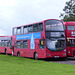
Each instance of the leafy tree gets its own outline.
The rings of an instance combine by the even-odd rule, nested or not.
[[[61,17],[63,21],[75,21],[75,0],[71,0],[67,2],[66,1],[66,5],[63,10],[64,12],[65,13],[61,13],[59,17]]]

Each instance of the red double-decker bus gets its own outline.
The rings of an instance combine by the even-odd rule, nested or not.
[[[65,26],[65,35],[67,42],[66,40],[67,52],[67,56],[74,57],[75,55],[75,22],[64,22]]]
[[[14,55],[16,56],[27,57],[36,58],[34,59],[43,58],[60,58],[64,57],[65,59],[66,55],[65,40],[65,35],[64,31],[63,22],[59,20],[55,19],[49,19],[47,20],[46,20],[39,22],[31,24],[25,25],[20,26],[16,27],[13,28],[12,39],[12,44],[14,51]]]
[[[12,54],[12,48],[11,50],[12,44],[12,37],[10,36],[0,36],[0,53],[5,53],[7,55],[8,54]]]

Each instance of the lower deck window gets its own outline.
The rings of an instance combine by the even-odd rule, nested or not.
[[[29,48],[28,47],[27,41],[24,41],[23,43],[23,47],[25,48]]]
[[[57,38],[59,39],[54,39],[46,38],[46,40],[47,48],[52,51],[60,51],[65,49],[65,39],[66,38],[62,39]]]
[[[75,46],[75,40],[73,39],[68,39],[67,42],[67,46],[71,47]]]
[[[21,41],[21,48],[23,48],[23,41]]]
[[[25,41],[19,41],[15,42],[15,47],[18,48],[28,48],[28,45],[27,40]]]
[[[20,48],[20,41],[17,41],[17,48]]]
[[[11,45],[11,41],[1,41],[0,43],[0,47],[10,47]]]

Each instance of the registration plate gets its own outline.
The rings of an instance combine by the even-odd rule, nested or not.
[[[59,56],[54,56],[54,58],[59,58]]]

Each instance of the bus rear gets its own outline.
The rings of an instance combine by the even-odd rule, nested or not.
[[[67,56],[71,57],[75,57],[75,22],[64,22],[65,26],[65,30],[66,42],[67,52]]]
[[[0,36],[0,53],[3,53],[7,55],[8,54],[12,54],[12,48],[11,50],[12,44],[12,37],[10,36]]]
[[[46,20],[45,23],[45,27],[46,41],[46,58],[65,58],[66,56],[66,50],[65,39],[65,35],[64,31],[63,24],[60,20]]]

